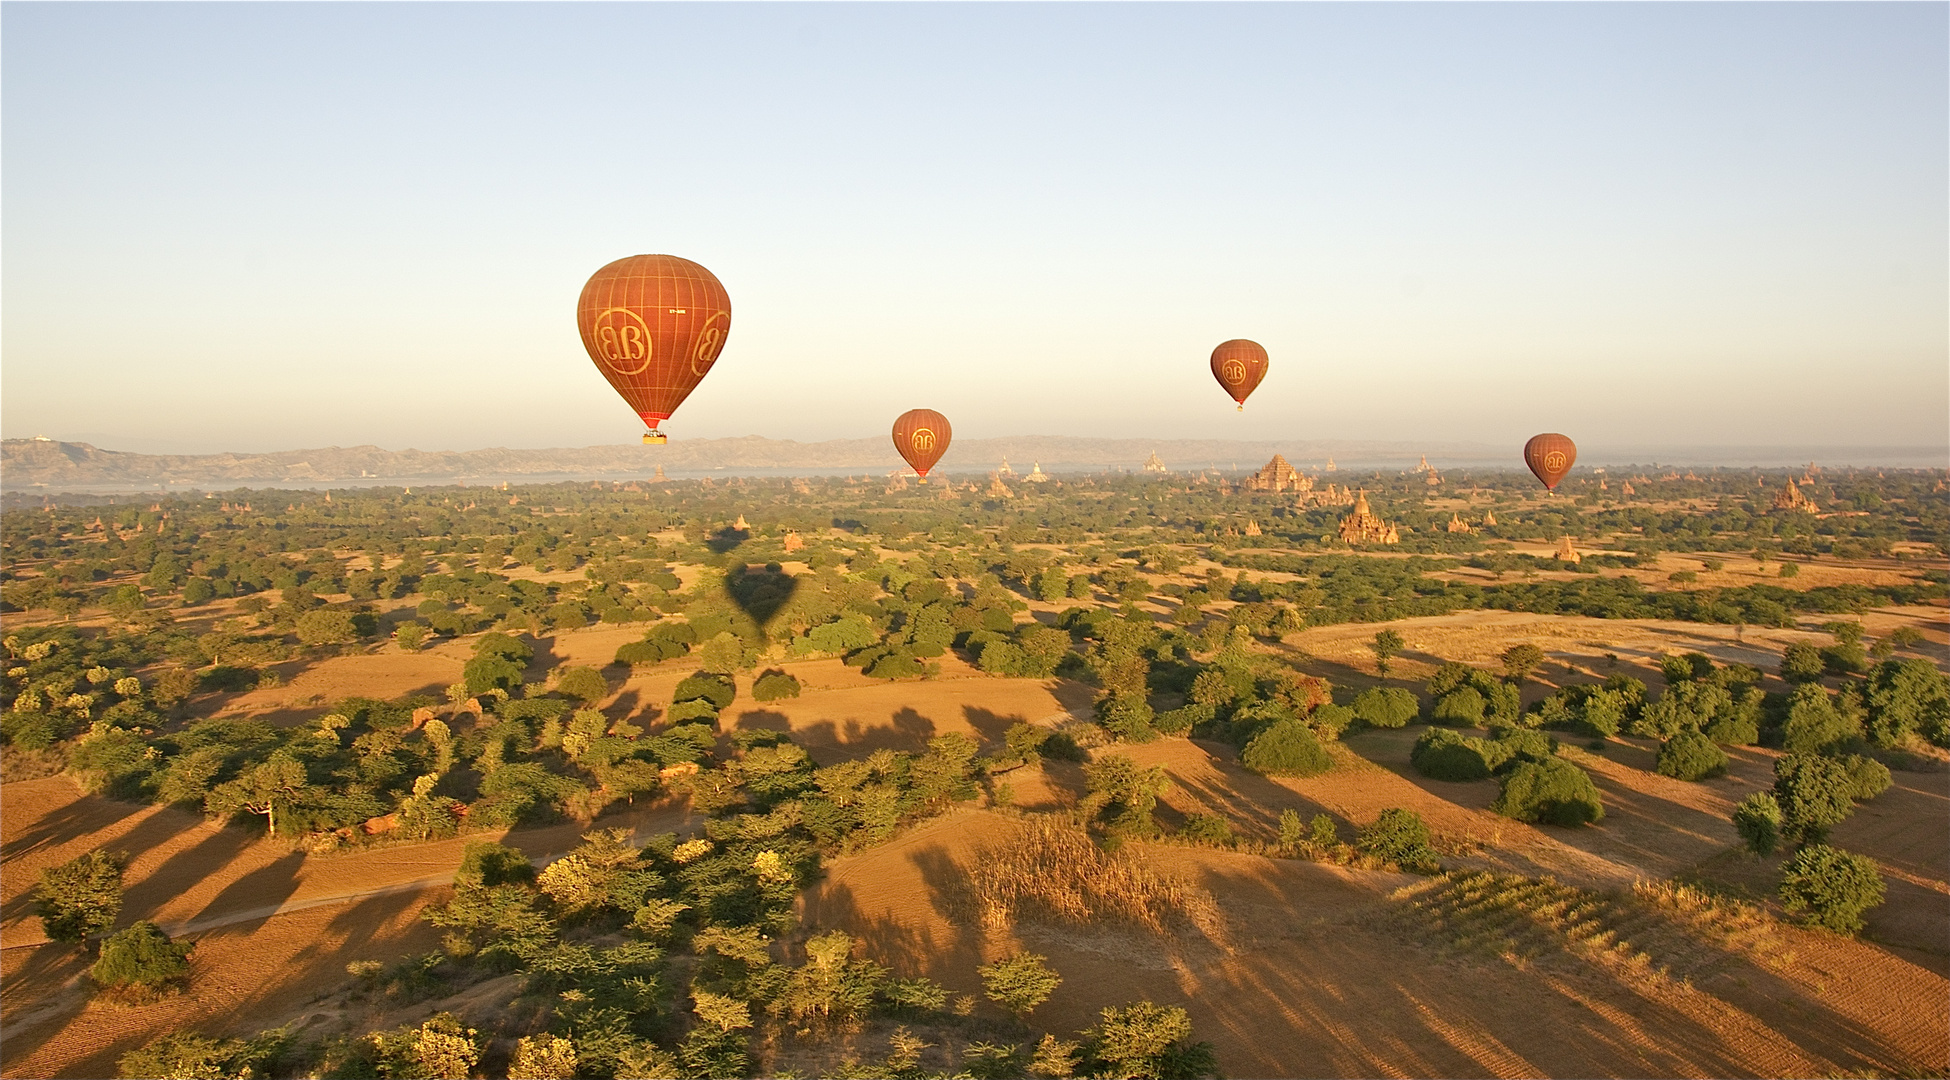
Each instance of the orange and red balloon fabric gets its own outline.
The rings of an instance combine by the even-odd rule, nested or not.
[[[1243,410],[1243,403],[1265,377],[1269,364],[1267,351],[1257,343],[1246,339],[1233,339],[1216,346],[1211,355],[1211,369],[1215,378]]]
[[[892,436],[896,449],[921,478],[925,478],[948,447],[952,436],[949,420],[939,412],[929,409],[913,409],[901,415],[894,423]]]
[[[728,294],[717,278],[705,267],[677,256],[653,254],[621,258],[599,269],[584,286],[577,305],[577,324],[586,350],[604,377],[655,433],[658,423],[671,415],[712,368],[724,346],[732,314]]]
[[[1533,436],[1524,447],[1524,460],[1528,467],[1547,488],[1553,490],[1569,472],[1575,463],[1577,452],[1572,440],[1562,434],[1546,433]]]

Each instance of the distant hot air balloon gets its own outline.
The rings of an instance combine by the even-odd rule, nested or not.
[[[938,412],[928,409],[914,409],[902,414],[893,425],[892,437],[897,450],[925,483],[926,476],[949,446],[952,434],[948,419]]]
[[[1576,447],[1572,440],[1562,434],[1546,433],[1532,437],[1524,447],[1524,459],[1528,467],[1547,488],[1553,491],[1572,468],[1576,459]]]
[[[1245,339],[1233,339],[1216,346],[1211,355],[1211,369],[1214,376],[1222,386],[1235,400],[1242,412],[1244,402],[1265,376],[1269,363],[1268,355],[1265,349],[1255,342]]]
[[[651,429],[642,436],[645,444],[667,441],[657,424],[670,416],[708,372],[724,347],[731,315],[728,294],[715,276],[699,264],[671,255],[638,255],[617,260],[598,270],[583,288],[577,306],[577,321],[584,347],[605,378]]]

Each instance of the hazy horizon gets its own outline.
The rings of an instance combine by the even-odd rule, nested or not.
[[[733,327],[718,367],[665,428],[674,437],[870,438],[917,404],[946,411],[962,439],[1026,430],[1103,437],[1435,441],[1514,445],[1541,429],[1567,432],[1585,446],[1950,447],[1950,8],[1907,4],[1595,5],[8,5],[0,45],[7,227],[0,243],[5,434],[204,454],[325,447],[562,447],[626,443],[642,429],[582,353],[572,303],[588,274],[622,254],[669,251],[710,266],[731,292]],[[1271,374],[1240,414],[1205,371],[1213,344],[1243,335],[1271,350]]]

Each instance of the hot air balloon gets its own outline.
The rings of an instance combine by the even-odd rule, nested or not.
[[[674,255],[634,255],[605,265],[588,280],[578,300],[577,323],[585,348],[600,372],[649,427],[642,440],[648,444],[668,441],[657,425],[670,416],[708,373],[724,346],[731,314],[728,296],[720,281],[705,267]]]
[[[1211,371],[1222,387],[1237,401],[1239,410],[1243,412],[1243,403],[1265,376],[1269,363],[1268,353],[1258,343],[1245,339],[1233,339],[1216,346],[1211,355]]]
[[[948,447],[953,436],[948,419],[938,412],[928,409],[913,409],[901,415],[894,423],[892,435],[896,449],[916,472],[924,484],[926,476]]]
[[[1553,491],[1572,468],[1576,459],[1576,447],[1572,440],[1562,434],[1546,433],[1533,436],[1524,447],[1524,459],[1528,467],[1547,488]]]

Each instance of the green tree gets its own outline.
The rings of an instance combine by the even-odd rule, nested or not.
[[[1411,809],[1389,808],[1383,810],[1377,819],[1360,830],[1355,845],[1358,850],[1410,870],[1431,871],[1437,867],[1436,854],[1432,847],[1430,831],[1421,816]],[[1330,818],[1327,825],[1332,829]]]
[[[1851,797],[1854,784],[1846,765],[1832,758],[1815,754],[1789,753],[1776,760],[1773,793],[1781,812],[1783,838],[1792,842],[1818,843],[1824,839],[1829,828],[1847,819],[1854,812]]]
[[[978,968],[986,995],[1021,1020],[1050,997],[1062,982],[1061,976],[1047,965],[1045,957],[1032,953],[1021,953]]]
[[[1882,903],[1886,889],[1873,859],[1818,843],[1805,846],[1784,868],[1779,893],[1786,911],[1802,916],[1806,922],[1838,933],[1852,934],[1863,928],[1862,913]]]
[[[1406,648],[1404,640],[1398,632],[1391,629],[1377,632],[1367,646],[1376,658],[1377,672],[1385,678],[1390,669],[1392,658],[1400,654]]]
[[[303,645],[318,646],[350,643],[358,640],[359,636],[352,613],[343,609],[329,608],[318,608],[299,616],[294,629]]]
[[[508,1076],[509,1080],[573,1080],[577,1075],[577,1056],[574,1044],[570,1039],[559,1036],[543,1034],[519,1039],[510,1062]]]
[[[1085,1033],[1084,1057],[1098,1066],[1087,1071],[1092,1075],[1169,1080],[1192,1080],[1217,1074],[1216,1059],[1208,1043],[1192,1041],[1192,1023],[1182,1007],[1157,1005],[1146,1000],[1129,1005],[1103,1009],[1099,1023]]]
[[[191,942],[175,943],[153,922],[141,921],[105,938],[98,961],[90,968],[90,976],[102,989],[131,990],[151,994],[170,989],[179,989],[188,983],[190,972],[188,959],[194,947]]]
[[[1602,821],[1604,813],[1599,792],[1587,772],[1568,761],[1554,759],[1543,763],[1524,761],[1504,775],[1499,796],[1492,804],[1492,811],[1526,822],[1573,826]]]
[[[1506,674],[1513,683],[1522,684],[1545,659],[1543,651],[1534,644],[1526,642],[1514,645],[1505,650],[1501,655]]]
[[[1668,739],[1660,746],[1655,763],[1655,771],[1661,775],[1689,781],[1697,781],[1725,774],[1729,759],[1714,741],[1696,729],[1688,728]]]
[[[51,941],[78,943],[113,926],[122,905],[122,860],[97,848],[64,864],[43,870],[36,891],[36,910]]]
[[[1825,666],[1819,649],[1807,642],[1796,642],[1789,645],[1784,653],[1780,667],[1780,674],[1783,679],[1791,683],[1817,682],[1825,672]]]
[[[1270,776],[1312,776],[1331,770],[1334,761],[1322,746],[1308,725],[1298,720],[1283,720],[1267,726],[1251,739],[1241,753],[1241,761],[1248,769]]]
[[[556,686],[558,692],[568,697],[579,700],[592,707],[597,705],[609,694],[609,686],[600,671],[592,666],[566,666],[559,670]]]
[[[1372,728],[1401,728],[1414,719],[1420,711],[1420,704],[1412,692],[1398,687],[1370,688],[1356,696],[1352,704],[1356,718]]]
[[[266,817],[268,834],[277,836],[277,811],[280,804],[288,807],[297,800],[308,784],[307,774],[303,764],[281,749],[264,762],[246,769],[238,778],[215,787],[206,798],[206,810],[212,814],[227,815],[242,811]]]
[[[1732,822],[1747,847],[1758,856],[1765,857],[1770,855],[1779,847],[1783,822],[1780,805],[1770,792],[1754,792],[1741,802],[1733,812]]]

